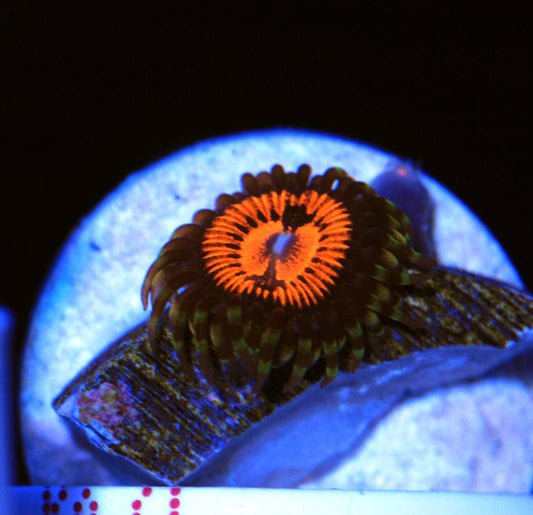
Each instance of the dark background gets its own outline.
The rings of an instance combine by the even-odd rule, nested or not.
[[[72,227],[130,173],[184,146],[206,138],[251,129],[286,126],[327,131],[359,140],[422,163],[424,169],[464,200],[494,232],[521,273],[529,289],[533,288],[533,273],[530,266],[531,153],[526,121],[531,118],[528,16],[503,5],[496,12],[467,5],[428,4],[420,10],[404,6],[377,9],[364,2],[349,8],[312,4],[300,10],[281,9],[250,13],[219,11],[168,13],[89,13],[6,7],[1,11],[5,55],[2,103],[5,148],[2,152],[1,225],[2,271],[0,303],[14,310],[18,320],[17,342],[22,343],[29,313],[48,270]]]

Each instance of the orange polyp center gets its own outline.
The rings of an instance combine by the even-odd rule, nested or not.
[[[288,305],[301,307],[314,305],[325,295],[337,276],[350,238],[351,222],[346,208],[326,194],[320,194],[315,191],[307,191],[298,196],[282,190],[281,194],[270,192],[257,197],[250,197],[225,209],[213,222],[206,232],[203,244],[204,258],[208,271],[218,285],[231,292],[251,295],[266,300],[271,300],[283,306]]]

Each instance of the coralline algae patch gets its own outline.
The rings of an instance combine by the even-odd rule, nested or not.
[[[104,382],[94,389],[83,387],[78,390],[75,402],[75,414],[82,425],[91,427],[91,429],[113,443],[120,443],[125,433],[125,427],[136,423],[139,419],[139,413],[133,406],[134,398],[131,393],[130,388],[125,382],[120,380],[116,383]]]

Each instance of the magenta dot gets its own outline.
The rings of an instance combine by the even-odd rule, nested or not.
[[[145,487],[142,492],[142,494],[145,498],[146,497],[150,496],[152,492],[152,488],[150,487]]]
[[[67,491],[65,490],[61,490],[59,493],[59,498],[62,502],[63,501],[67,498]]]
[[[74,511],[78,513],[79,513],[83,510],[81,502],[75,502],[73,506]]]
[[[51,492],[48,490],[46,490],[43,494],[43,500],[48,501],[51,499]]]
[[[44,503],[42,509],[43,513],[45,514],[49,514],[50,512],[50,504],[48,503]]]
[[[171,494],[172,496],[176,496],[180,494],[181,488],[174,487],[172,488],[171,489]]]
[[[170,515],[179,515],[179,512],[177,511],[174,511],[170,512]]]
[[[175,498],[170,501],[170,507],[173,508],[178,508],[180,504],[180,503],[179,499]]]
[[[139,510],[141,508],[142,504],[143,503],[139,500],[135,500],[132,504],[132,508],[135,510]]]
[[[92,501],[90,504],[90,510],[95,511],[97,511],[98,507],[98,503],[96,501]]]
[[[54,513],[58,513],[59,511],[59,504],[55,503],[54,502],[51,506],[51,512]]]
[[[87,489],[84,489],[82,493],[82,497],[85,499],[88,499],[90,497],[91,493],[90,489],[86,488]]]

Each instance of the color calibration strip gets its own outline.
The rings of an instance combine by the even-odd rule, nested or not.
[[[283,515],[303,513],[310,515],[342,514],[347,515],[379,515],[393,513],[411,513],[437,515],[453,513],[464,513],[486,515],[506,513],[529,515],[533,512],[533,497],[526,495],[481,494],[442,492],[405,492],[326,490],[296,490],[243,488],[145,487],[46,487],[26,486],[0,489],[0,497],[12,505],[10,514],[25,515],[228,515]]]

